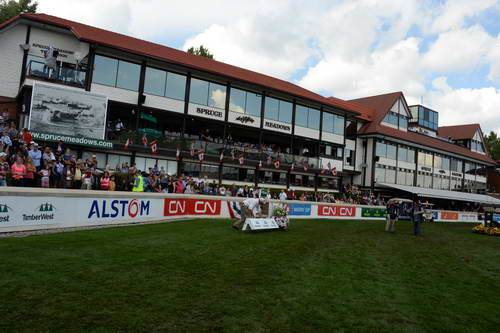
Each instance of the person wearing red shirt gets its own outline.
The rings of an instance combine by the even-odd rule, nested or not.
[[[24,184],[24,178],[26,175],[26,171],[27,171],[26,167],[23,163],[23,159],[21,156],[17,156],[16,161],[11,167],[12,179],[12,185],[18,187],[22,187]]]
[[[32,140],[32,135],[28,130],[27,128],[24,128],[23,133],[23,140],[26,145],[27,145],[31,144]]]

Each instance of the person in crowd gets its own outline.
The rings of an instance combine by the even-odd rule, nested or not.
[[[108,171],[105,171],[103,175],[100,179],[100,189],[106,191],[108,191],[109,190],[110,176]]]
[[[134,179],[134,183],[132,191],[135,192],[144,192],[144,180],[140,170],[137,170],[135,173]]]
[[[54,186],[57,188],[62,188],[64,183],[64,172],[65,164],[62,158],[62,156],[58,156],[56,160],[56,162],[54,166]]]
[[[31,157],[27,157],[26,160],[25,167],[26,165],[26,174],[24,178],[24,186],[29,187],[36,187],[35,175],[37,171],[35,166]]]
[[[63,185],[65,189],[69,189],[73,188],[74,174],[73,169],[70,163],[66,163],[63,169],[62,177],[63,179]]]
[[[110,177],[109,186],[108,190],[111,191],[116,191],[116,180],[114,175],[113,175]]]
[[[93,182],[93,178],[92,171],[89,170],[89,169],[85,169],[87,170],[83,173],[82,182],[82,189],[89,190],[93,189],[92,188]]]
[[[241,212],[240,213],[240,219],[233,224],[232,227],[239,230],[247,219],[248,218],[258,217],[261,212],[263,207],[266,203],[266,199],[260,198],[247,198],[240,203]]]
[[[39,172],[41,185],[42,188],[49,188],[50,186],[51,167],[50,166],[49,164],[46,164],[43,169],[42,168]]]
[[[80,189],[82,185],[83,169],[83,163],[81,160],[77,160],[76,163],[74,170],[73,181],[73,188],[76,189]]]
[[[287,195],[285,191],[285,190],[282,189],[279,195],[279,200],[282,200],[283,201],[287,199]]]
[[[25,128],[24,127],[22,136],[23,138],[23,142],[28,145],[32,143],[32,134],[27,130],[29,129]]]
[[[121,133],[125,128],[123,123],[122,122],[120,118],[118,118],[116,123],[115,128],[116,137],[119,137]]]
[[[56,155],[60,156],[63,155],[64,151],[65,151],[65,147],[63,142],[61,141],[59,141],[56,147],[55,151]]]
[[[389,202],[386,207],[387,214],[386,218],[386,222],[385,231],[393,233],[395,230],[395,223],[398,216],[399,207],[398,206],[395,202]]]
[[[6,160],[7,154],[4,152],[0,152],[0,186],[7,186],[7,175],[10,171],[10,167],[7,161]]]
[[[421,236],[421,225],[423,217],[424,211],[423,207],[422,206],[417,200],[414,201],[412,218],[413,222],[413,235],[416,236]]]
[[[12,185],[18,187],[23,187],[24,185],[24,179],[26,175],[26,167],[23,162],[23,158],[21,156],[17,156],[16,159],[15,163],[11,165],[12,181]]]
[[[38,144],[36,143],[34,143],[30,145],[30,149],[28,153],[28,156],[32,159],[33,163],[38,171],[40,171],[41,167],[42,154],[40,150],[38,148]]]
[[[3,134],[1,138],[1,140],[3,144],[5,147],[10,148],[12,145],[13,144],[11,138],[8,134],[8,132],[4,130]]]

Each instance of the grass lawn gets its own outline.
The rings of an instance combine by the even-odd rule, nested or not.
[[[424,236],[420,238],[410,236],[411,225],[407,222],[398,223],[395,235],[383,233],[384,222],[311,220],[294,221],[289,232],[242,233],[231,229],[229,220],[197,220],[171,223],[73,232],[20,238],[0,239],[0,331],[60,332],[213,331],[257,332],[272,331],[342,331],[419,332],[423,331],[472,332],[500,332],[500,238],[473,234],[469,224],[440,224],[423,226]]]

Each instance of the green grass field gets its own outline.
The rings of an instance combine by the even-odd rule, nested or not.
[[[294,221],[289,232],[244,233],[232,230],[228,220],[199,220],[119,228],[112,228],[16,238],[0,239],[0,332],[83,332],[244,331],[248,332],[283,331],[342,331],[419,332],[423,331],[456,332],[498,332],[500,328],[500,238],[474,234],[470,230],[473,225],[457,224],[424,225],[422,238],[415,238],[409,234],[412,226],[407,222],[398,223],[395,235],[383,233],[383,222],[311,220]]]

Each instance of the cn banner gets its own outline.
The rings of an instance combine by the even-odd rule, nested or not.
[[[338,206],[322,205],[318,205],[318,216],[322,216],[343,217],[352,217],[356,216],[356,207],[350,206]]]
[[[221,200],[188,199],[164,199],[164,216],[172,216],[195,215],[200,215],[221,216]]]

